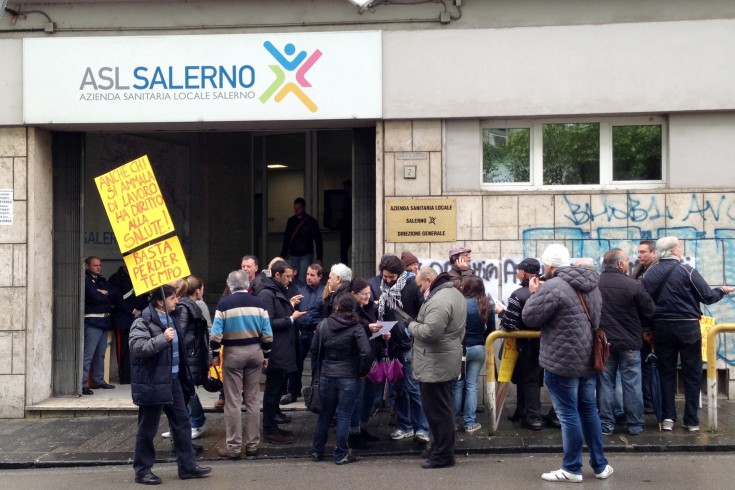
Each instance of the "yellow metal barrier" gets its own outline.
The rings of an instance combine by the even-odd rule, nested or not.
[[[536,331],[518,331],[508,332],[500,330],[496,330],[488,336],[485,343],[486,357],[486,391],[488,399],[486,405],[488,416],[489,435],[493,435],[497,432],[499,411],[496,404],[497,392],[495,351],[494,344],[497,339],[502,338],[521,338],[525,339],[540,338],[540,332]]]
[[[716,343],[718,334],[726,332],[735,332],[735,323],[725,323],[714,325],[710,330],[707,336],[707,351],[706,355],[707,369],[707,389],[708,411],[708,420],[709,430],[713,431],[718,429],[717,414],[717,396],[718,388],[716,364]]]

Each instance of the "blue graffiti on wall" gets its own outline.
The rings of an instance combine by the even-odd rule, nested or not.
[[[679,213],[674,212],[661,195],[632,194],[628,192],[623,200],[619,194],[609,196],[602,194],[598,205],[592,204],[588,195],[562,195],[563,210],[556,210],[568,223],[561,226],[529,228],[522,231],[523,256],[538,257],[546,245],[553,242],[566,243],[573,257],[591,257],[597,260],[610,248],[622,248],[634,259],[639,240],[659,238],[670,235],[676,236],[685,241],[687,254],[694,257],[697,269],[711,285],[735,285],[735,193],[721,194],[691,193],[688,208],[679,207]],[[718,323],[735,322],[735,299],[730,295],[718,303],[705,308],[705,314],[715,317]],[[717,350],[718,358],[735,367],[735,335],[722,335]],[[699,223],[709,224],[709,233]]]

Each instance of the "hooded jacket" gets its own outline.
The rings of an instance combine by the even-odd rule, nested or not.
[[[357,378],[365,375],[369,370],[374,358],[371,347],[363,326],[352,313],[347,314],[335,312],[328,318],[322,321],[317,328],[311,344],[311,356],[321,362],[320,371],[321,376],[340,378]]]
[[[462,344],[467,316],[467,305],[464,296],[455,288],[449,275],[441,274],[437,278],[428,298],[421,307],[416,321],[409,324],[409,330],[414,339],[413,350],[414,377],[421,383],[439,383],[458,379],[461,370]]]
[[[172,342],[168,342],[164,336],[165,328],[159,318],[156,309],[150,304],[132,324],[129,340],[129,347],[131,355],[131,391],[133,402],[137,405],[169,405],[173,404],[172,379]],[[195,393],[188,366],[185,361],[186,357],[182,333],[171,316],[172,326],[177,329],[180,362],[178,374],[186,400]]]
[[[582,293],[594,326],[599,326],[601,313],[601,296],[598,288],[599,274],[594,270],[582,267],[560,267],[555,272],[555,276],[541,285],[535,294],[530,295],[522,311],[523,322],[529,327],[541,330],[539,364],[545,369],[559,376],[574,377],[586,377],[595,374],[592,362],[593,340],[593,327],[588,319],[577,292]]]
[[[290,317],[294,310],[287,296],[287,289],[270,277],[263,277],[257,297],[261,302],[268,314],[273,335],[273,340],[269,360],[269,368],[281,369],[288,373],[297,371],[296,354],[296,336],[297,330]]]

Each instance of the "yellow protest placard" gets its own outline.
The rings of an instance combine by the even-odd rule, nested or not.
[[[94,179],[122,253],[126,252],[157,238],[174,231],[174,226],[147,156],[143,156]]]
[[[150,245],[125,256],[124,260],[128,268],[136,295],[140,295],[162,285],[190,275],[190,271],[178,237],[175,236]]]
[[[702,316],[700,319],[700,328],[702,336],[702,360],[706,362],[707,356],[707,343],[708,335],[710,330],[715,324],[715,318],[706,316]]]
[[[519,354],[517,347],[517,339],[511,337],[504,340],[503,348],[500,354],[501,359],[498,376],[498,382],[510,382]]]

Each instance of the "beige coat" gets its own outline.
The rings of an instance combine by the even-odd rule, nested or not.
[[[419,311],[416,321],[410,323],[408,328],[414,339],[413,350],[414,376],[419,382],[428,383],[435,383],[451,381],[457,379],[460,373],[462,352],[462,341],[464,337],[467,312],[466,301],[462,294],[449,282],[438,286],[430,295]]]

